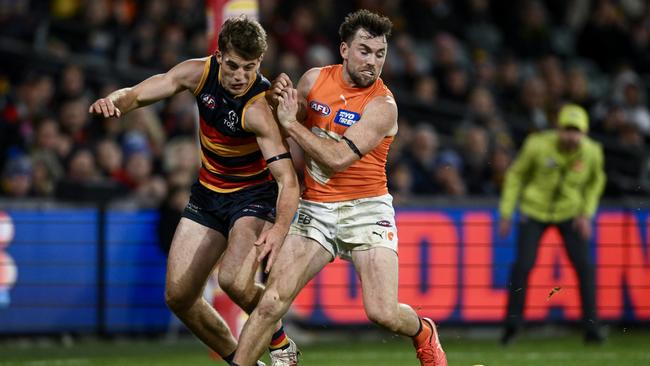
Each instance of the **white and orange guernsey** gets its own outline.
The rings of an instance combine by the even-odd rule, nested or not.
[[[349,86],[344,82],[342,65],[334,65],[321,68],[319,75],[307,97],[307,116],[304,125],[318,136],[340,140],[348,128],[359,121],[368,103],[378,96],[392,96],[391,92],[380,78],[367,88],[355,88]],[[307,156],[305,167],[305,189],[302,199],[319,202],[337,202],[363,198],[382,196],[388,194],[386,173],[385,169],[388,151],[394,137],[389,136],[384,138],[378,146],[344,171],[335,173],[320,165]]]

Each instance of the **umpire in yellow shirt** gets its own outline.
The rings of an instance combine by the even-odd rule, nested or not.
[[[591,139],[587,135],[589,125],[588,116],[584,109],[577,105],[567,104],[558,113],[557,129],[531,134],[526,140],[516,160],[507,172],[499,207],[500,213],[499,234],[503,237],[507,235],[511,228],[513,213],[518,201],[520,214],[516,259],[512,269],[509,285],[509,297],[504,332],[500,342],[505,345],[511,343],[521,326],[529,274],[534,265],[541,236],[549,226],[556,225],[562,236],[566,250],[579,278],[583,320],[585,332],[585,343],[602,343],[604,339],[599,330],[596,311],[595,295],[594,266],[589,256],[588,243],[591,236],[591,221],[596,211],[605,183],[605,176],[603,168],[603,153],[600,144]]]

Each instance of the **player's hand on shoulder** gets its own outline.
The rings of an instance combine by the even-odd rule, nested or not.
[[[110,98],[100,98],[93,103],[89,108],[89,113],[96,115],[103,115],[105,118],[114,117],[120,118],[121,114],[120,109],[115,106],[113,102]]]
[[[287,128],[293,123],[297,122],[297,118],[296,115],[299,109],[297,90],[293,88],[288,88],[281,92],[278,98],[278,102],[277,113],[278,119],[283,128]]]

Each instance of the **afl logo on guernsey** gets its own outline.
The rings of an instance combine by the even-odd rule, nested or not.
[[[205,107],[212,110],[215,109],[216,105],[216,101],[214,96],[213,96],[209,94],[205,93],[200,96],[201,100]]]
[[[311,101],[310,104],[310,108],[323,116],[328,116],[331,112],[331,111],[330,107],[326,105],[316,101]]]
[[[348,127],[360,120],[360,116],[358,113],[342,109],[340,109],[337,113],[334,122],[341,125],[348,126]]]

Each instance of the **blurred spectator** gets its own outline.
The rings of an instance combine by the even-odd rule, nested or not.
[[[34,196],[43,198],[50,197],[54,194],[57,182],[64,177],[64,171],[58,158],[52,151],[42,151],[31,155],[33,163],[33,171],[32,175],[33,181],[33,192]]]
[[[551,31],[544,5],[541,1],[535,0],[524,0],[516,3],[521,6],[518,17],[519,21],[517,31],[508,34],[511,38],[510,42],[513,46],[513,48],[518,55],[525,59],[535,59],[552,52],[551,41]]]
[[[117,182],[123,182],[126,178],[126,173],[123,167],[123,153],[119,145],[112,139],[107,138],[97,142],[95,146],[95,151],[97,164],[102,176]]]
[[[482,48],[491,53],[499,50],[502,42],[502,36],[500,31],[493,21],[490,10],[490,0],[466,0],[467,6],[465,17],[465,29],[464,34],[470,46],[474,48]]]
[[[477,194],[494,195],[501,183],[512,150],[531,132],[550,128],[560,105],[568,101],[582,106],[592,113],[594,136],[605,145],[609,183],[606,195],[639,194],[650,138],[650,114],[647,103],[650,57],[650,5],[640,0],[557,1],[531,0],[516,2],[489,0],[364,0],[349,2],[277,0],[260,2],[260,18],[270,37],[262,71],[269,79],[284,71],[296,82],[305,69],[330,64],[339,59],[338,23],[346,13],[360,6],[389,15],[396,26],[382,77],[397,97],[401,121],[425,121],[436,129],[433,148],[422,130],[412,134],[408,124],[400,123],[400,131],[391,148],[388,168],[391,190],[405,199],[417,195]],[[202,0],[158,1],[117,0],[32,2],[19,0],[0,4],[0,30],[2,37],[21,44],[17,52],[3,54],[6,66],[0,76],[0,173],[16,155],[30,155],[34,182],[29,195],[52,196],[52,181],[61,180],[62,163],[80,159],[77,152],[91,147],[95,155],[96,184],[136,186],[125,172],[129,156],[128,135],[138,133],[146,143],[146,156],[134,165],[152,166],[150,175],[142,182],[160,182],[164,173],[166,186],[144,183],[151,195],[144,199],[153,202],[161,191],[179,192],[195,169],[167,167],[168,143],[178,137],[195,138],[198,115],[193,95],[183,92],[163,103],[120,119],[89,118],[87,102],[96,95],[104,95],[145,75],[152,75],[187,57],[204,57],[207,52],[206,20]],[[487,133],[489,147],[481,164],[476,164],[465,142],[480,135]],[[482,166],[483,185],[468,177],[468,168],[474,173]],[[300,164],[300,154],[295,151],[296,164]],[[471,148],[484,148],[481,141]]]
[[[408,24],[410,32],[415,38],[422,40],[430,39],[435,35],[442,31],[449,31],[455,34],[461,34],[461,24],[457,18],[457,13],[453,8],[454,2],[447,0],[413,0],[403,2],[405,16],[409,20]]]
[[[520,65],[516,58],[511,54],[504,54],[497,64],[496,79],[497,97],[499,105],[501,105],[506,112],[514,112],[517,108],[517,101],[519,93],[519,87],[522,76]]]
[[[62,71],[58,86],[57,94],[58,102],[60,103],[65,100],[72,99],[76,99],[82,97],[89,100],[92,96],[86,88],[84,70],[78,65],[71,64],[66,66],[64,70]]]
[[[411,143],[407,146],[407,150],[401,163],[409,167],[411,174],[411,190],[413,194],[434,194],[439,193],[439,188],[436,181],[437,153],[439,146],[438,136],[434,128],[425,123],[420,123],[414,129]]]
[[[89,142],[88,130],[87,129],[90,117],[87,111],[89,101],[84,98],[80,97],[79,98],[71,99],[62,102],[59,112],[59,119],[63,132],[73,140],[75,144],[84,144]]]
[[[573,67],[568,71],[566,84],[567,90],[567,99],[569,102],[583,106],[588,111],[592,109],[596,101],[592,96],[590,92],[588,80],[583,68],[578,67]]]
[[[484,194],[491,196],[495,196],[500,194],[502,190],[508,168],[512,161],[512,153],[508,147],[498,144],[492,149],[489,163],[490,175],[489,179],[485,184]]]
[[[29,157],[21,155],[11,158],[7,163],[2,173],[2,195],[13,198],[23,198],[28,196],[31,194],[33,181],[32,176],[32,163]]]
[[[445,150],[439,155],[435,169],[435,178],[439,188],[438,194],[443,194],[450,197],[459,197],[463,196],[468,192],[462,177],[463,163],[460,157],[452,150]]]
[[[99,181],[100,178],[94,156],[88,148],[78,148],[70,154],[67,164],[67,179],[73,182],[82,183],[91,183]]]
[[[490,90],[484,87],[475,87],[471,92],[469,98],[468,112],[463,121],[457,130],[455,135],[462,135],[465,131],[473,126],[478,126],[486,129],[488,133],[491,142],[499,142],[506,145],[512,144],[508,130],[508,128],[502,119],[500,113],[497,109],[496,103]]]
[[[537,68],[547,88],[546,99],[546,107],[554,111],[559,110],[560,106],[565,103],[566,87],[566,76],[564,72],[563,67],[558,57],[551,55],[546,55],[538,60]]]
[[[577,46],[578,53],[582,56],[591,59],[596,62],[603,72],[613,72],[623,64],[628,62],[633,52],[630,38],[628,34],[627,27],[623,14],[617,7],[616,3],[611,0],[598,0],[588,23],[579,35]]]
[[[466,103],[469,93],[471,85],[468,73],[463,67],[456,65],[446,69],[440,86],[440,98],[459,103]]]
[[[640,78],[633,72],[628,70],[619,74],[614,80],[614,85],[613,96],[614,102],[619,104],[622,108],[628,122],[633,125],[645,136],[650,137],[650,113],[645,102],[645,97],[642,84]]]
[[[516,108],[514,115],[525,124],[525,127],[528,132],[537,131],[549,128],[551,125],[547,117],[547,113],[546,109],[547,103],[547,87],[544,81],[535,75],[524,80],[520,96],[519,103]]]
[[[424,76],[418,79],[415,83],[414,90],[414,96],[416,101],[426,104],[431,106],[436,103],[437,98],[438,94],[438,85],[436,81],[433,77],[428,76]]]
[[[489,161],[490,143],[488,134],[485,128],[477,126],[472,126],[467,129],[464,134],[461,146],[462,167],[459,171],[467,186],[467,193],[474,195],[486,194],[489,190],[486,186],[490,180]]]

